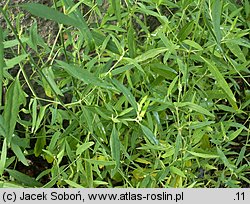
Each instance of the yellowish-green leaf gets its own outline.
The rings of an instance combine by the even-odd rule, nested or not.
[[[199,44],[194,41],[190,40],[186,39],[188,40],[185,40],[182,42],[192,47],[197,49],[198,50],[203,50],[203,49]]]
[[[78,184],[73,181],[66,179],[67,180],[63,180],[71,187],[76,188],[82,188],[84,187]]]
[[[231,142],[233,140],[240,135],[243,130],[243,128],[239,128],[239,129],[229,135],[228,137]]]
[[[76,155],[80,155],[81,154],[86,150],[93,145],[94,145],[94,142],[87,142],[83,144],[78,147],[76,151]]]
[[[170,172],[177,175],[182,177],[186,177],[184,173],[183,174],[183,170],[182,172],[179,168],[172,166],[170,168]]]
[[[107,166],[111,166],[116,165],[116,162],[114,161],[108,161],[102,160],[88,159],[83,159],[86,161],[92,164],[96,165]]]
[[[187,151],[194,156],[207,159],[217,158],[220,156],[211,154],[200,153],[191,151]]]
[[[164,54],[164,52],[168,51],[168,48],[154,48],[156,49],[152,49],[147,51],[141,55],[138,56],[134,59],[138,62],[142,62],[153,58],[160,54]]]
[[[194,103],[190,102],[184,102],[180,103],[182,102],[179,103],[175,102],[174,105],[178,107],[184,107],[186,106],[191,109],[196,111],[197,112],[198,112],[211,117],[215,117],[214,114],[211,113],[206,109]]]

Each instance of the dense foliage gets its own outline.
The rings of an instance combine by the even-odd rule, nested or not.
[[[249,59],[250,39],[250,5],[248,0],[237,1],[231,0],[125,0],[121,1],[113,0],[54,0],[51,5],[28,3],[11,6],[8,0],[0,10],[4,23],[0,31],[0,146],[1,153],[0,171],[2,187],[145,187],[250,187],[250,146],[249,142],[250,126],[250,80]],[[29,15],[31,20],[28,25],[23,19]]]

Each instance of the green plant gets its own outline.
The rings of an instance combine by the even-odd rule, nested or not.
[[[2,151],[0,170],[2,186],[85,187],[242,187],[250,185],[249,170],[249,106],[250,102],[249,85],[249,2],[245,0],[241,4],[228,0],[213,0],[177,1],[159,0],[89,1],[55,0],[51,7],[30,2],[18,6],[36,18],[27,30],[21,22],[22,15],[17,15],[10,21],[11,9],[7,2],[1,11],[6,23],[6,29],[0,31],[0,79],[3,88],[0,93],[4,96],[4,104],[1,104],[0,129]],[[53,42],[46,41],[39,32],[39,22],[42,19],[54,21],[56,34],[52,36]],[[36,166],[39,158],[43,164],[40,171],[36,169],[25,176],[25,166]]]

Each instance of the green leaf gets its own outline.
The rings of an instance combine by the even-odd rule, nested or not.
[[[19,111],[20,101],[21,95],[19,87],[19,80],[17,79],[14,81],[13,81],[7,91],[5,105],[3,114],[5,130],[6,132],[7,143],[10,143],[11,141],[12,136],[14,132],[16,123],[17,122],[17,118]]]
[[[56,60],[57,63],[66,71],[73,77],[78,79],[82,81],[87,84],[91,84],[97,86],[108,89],[110,89],[114,90],[114,87],[97,77],[93,74],[88,71],[88,70],[72,65],[70,65],[62,61]]]
[[[0,115],[0,136],[2,136],[6,137],[6,134],[4,124],[4,120],[2,115]]]
[[[237,57],[238,57],[239,60],[244,63],[245,61],[246,63],[246,59],[244,54],[239,46],[240,45],[238,45],[235,43],[229,41],[229,42],[226,43],[227,46],[233,54]]]
[[[78,147],[76,151],[76,155],[80,155],[81,154],[86,150],[93,145],[94,145],[94,142],[87,142],[83,144]]]
[[[245,155],[246,150],[246,146],[244,146],[242,147],[237,160],[236,162],[236,166],[238,166],[242,161]]]
[[[85,164],[86,177],[87,179],[86,178],[88,186],[89,187],[91,187],[89,188],[93,187],[93,170],[91,162],[86,161]],[[85,159],[90,159],[89,151],[88,148],[85,152]]]
[[[132,106],[136,111],[137,113],[138,109],[138,106],[136,101],[134,97],[131,92],[130,92],[128,88],[127,88],[117,80],[115,79],[112,80],[113,83],[117,88],[126,98]]]
[[[119,0],[112,0],[111,3],[112,1],[112,6],[116,17],[120,25],[121,25],[122,21],[121,23],[121,1]]]
[[[197,42],[190,40],[186,39],[188,40],[185,40],[182,42],[190,46],[191,47],[196,48],[198,50],[203,50],[203,49]]]
[[[158,75],[162,76],[167,79],[172,80],[174,80],[175,76],[176,78],[177,72],[173,69],[164,64],[158,63],[153,63],[151,64],[150,65],[151,70],[158,74]]]
[[[188,152],[193,155],[193,156],[202,158],[207,159],[217,158],[220,156],[216,155],[208,154],[195,152],[191,151],[186,151]]]
[[[96,45],[99,46],[103,45],[104,42],[106,38],[106,36],[98,32],[94,32],[94,30],[92,33],[93,37],[95,40]],[[118,49],[115,43],[111,40],[109,40],[109,42],[107,44],[106,48],[112,52],[116,54],[120,54],[119,55],[121,54]]]
[[[76,20],[56,10],[41,4],[35,3],[26,3],[19,6],[21,7],[33,15],[43,18],[49,19],[61,24],[73,26],[78,27],[79,24],[78,24]]]
[[[66,180],[63,181],[65,182],[70,186],[68,187],[78,188],[82,188],[84,187],[78,184],[73,181],[69,180],[66,179]]]
[[[180,103],[182,102],[179,103],[175,102],[174,105],[178,107],[184,107],[186,106],[190,109],[196,110],[195,111],[200,113],[211,117],[215,117],[214,114],[211,113],[206,109],[198,105],[191,102],[184,102]]]
[[[70,161],[70,162],[74,162],[75,158],[75,152],[73,151],[74,147],[71,148],[71,147],[68,142],[69,141],[65,140],[65,145],[66,153]]]
[[[44,117],[46,109],[49,105],[48,103],[46,106],[41,106],[40,109],[37,119],[35,125],[34,134],[40,127],[40,123],[41,125],[42,120],[44,120]]]
[[[233,171],[236,167],[230,163],[225,155],[222,150],[218,147],[217,148],[217,152],[220,158],[226,167],[227,167],[231,170]]]
[[[186,177],[184,173],[183,174],[183,170],[182,172],[179,168],[172,166],[170,168],[170,172],[177,175],[185,178]]]
[[[44,68],[42,71],[47,80],[45,81],[43,78],[44,88],[47,96],[52,97],[53,97],[51,93],[53,92],[50,89],[52,88],[55,94],[56,93],[58,95],[63,96],[63,94],[59,88],[58,87],[54,79],[55,79],[55,77],[53,71],[51,67],[47,68]],[[46,84],[49,83],[50,85],[50,86]]]
[[[18,45],[21,43],[16,39],[12,40],[6,41],[3,42],[4,48],[10,48]],[[26,43],[29,39],[30,38],[22,37],[21,36],[20,40],[22,43]]]
[[[4,63],[4,51],[3,36],[3,30],[1,26],[0,27],[0,107],[2,106],[2,102],[3,90],[3,76],[5,64]]]
[[[25,157],[21,149],[17,144],[11,143],[11,148],[17,157],[19,161],[21,161],[25,166],[29,166],[29,165],[26,158]]]
[[[28,187],[42,187],[42,184],[29,176],[26,175],[18,171],[14,170],[6,169],[6,170],[10,175],[12,177],[18,181],[19,182],[23,184]]]
[[[54,152],[52,151],[56,148],[56,144],[61,134],[60,132],[55,132],[52,136],[52,137],[49,144],[48,149],[49,151]]]
[[[194,28],[195,21],[192,21],[188,22],[185,26],[184,25],[178,33],[177,38],[181,41],[185,40],[188,36],[193,30],[193,26]]]
[[[178,156],[180,153],[180,151],[182,147],[182,137],[180,133],[178,132],[175,143],[175,149],[174,153],[173,160],[176,161]]]
[[[179,77],[180,76],[176,76],[172,81],[169,86],[167,92],[167,97],[169,97],[172,93],[173,89],[177,86],[176,83]]]
[[[30,28],[30,44],[29,44],[31,48],[35,50],[37,53],[38,49],[37,51],[38,43],[38,32],[36,19],[35,21]]]
[[[42,151],[44,148],[46,144],[46,132],[44,128],[42,128],[42,129],[37,135],[38,138],[37,138],[34,149],[34,153],[37,158],[42,152]]]
[[[4,182],[0,181],[0,188],[23,188],[23,186],[22,185],[18,185],[14,183],[10,182],[2,181]]]
[[[220,0],[213,0],[212,10],[211,12],[212,16],[212,20],[214,32],[214,34],[216,38],[218,44],[220,44],[221,40],[221,34],[220,23],[221,19],[222,3],[224,1]]]
[[[142,62],[153,58],[160,54],[165,54],[163,53],[167,51],[170,49],[163,47],[165,48],[159,48],[151,49],[147,51],[141,55],[137,56],[135,59],[136,62]]]
[[[83,159],[86,161],[92,164],[104,166],[111,166],[116,165],[116,162],[114,161],[106,161],[102,160],[90,159]]]
[[[147,127],[141,124],[140,125],[142,130],[146,137],[152,144],[157,145],[159,144],[159,142],[151,130]]]
[[[135,32],[133,28],[133,24],[130,22],[127,36],[128,46],[129,54],[130,58],[134,58],[136,55],[136,47],[135,36],[134,32]]]
[[[69,25],[69,26],[73,26],[79,29],[85,37],[88,42],[88,44],[92,46],[92,42],[93,38],[91,33],[86,23],[79,13],[80,12],[73,12],[71,16],[66,15],[56,10],[41,4],[35,3],[26,3],[19,6],[21,7],[30,13],[36,16],[47,19],[52,20],[60,24]],[[70,4],[70,1],[67,1],[68,4]]]
[[[113,128],[111,133],[110,142],[111,150],[111,154],[113,159],[116,163],[116,165],[115,170],[111,173],[114,175],[117,171],[118,167],[119,169],[120,163],[120,141],[117,129],[116,128],[114,123]]]
[[[37,99],[35,98],[33,99],[31,99],[32,105],[32,125],[31,132],[33,133],[36,127],[37,115],[37,109],[38,111],[37,104]]]
[[[218,69],[213,63],[213,62],[208,59],[201,57],[204,61],[205,62],[207,63],[209,71],[210,71],[215,78],[219,85],[223,90],[227,96],[228,99],[233,108],[236,110],[238,109],[236,102],[236,99],[229,86],[223,76]]]
[[[239,128],[239,129],[232,133],[228,136],[230,142],[231,141],[233,140],[240,135],[244,128]]]
[[[0,175],[1,177],[5,169],[5,167],[7,156],[7,141],[5,137],[2,145],[1,157],[0,160]]]

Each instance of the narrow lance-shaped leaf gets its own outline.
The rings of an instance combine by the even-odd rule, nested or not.
[[[120,25],[121,23],[121,1],[119,0],[112,0],[112,6],[116,17],[119,23]]]
[[[22,61],[26,59],[28,55],[29,54],[24,54],[19,56],[18,56],[8,60],[5,61],[7,62],[5,62],[8,69],[9,69],[20,63]]]
[[[242,161],[245,155],[246,150],[246,146],[244,146],[242,147],[237,160],[236,162],[236,166],[238,166]]]
[[[214,154],[200,153],[199,152],[187,151],[194,156],[203,158],[208,159],[214,158],[218,158],[219,156]]]
[[[18,86],[19,81],[17,80],[15,80],[10,86],[7,91],[5,105],[3,114],[5,130],[6,132],[7,143],[10,143],[11,141],[12,136],[14,132],[17,120],[17,117],[19,112],[20,100],[16,100],[21,98],[21,94],[19,88],[19,84]]]
[[[47,82],[48,83],[50,84],[47,89],[50,89],[50,88],[53,89],[53,92],[61,96],[63,96],[62,92],[61,91],[57,85],[54,79],[55,78],[54,76],[53,69],[52,71],[51,67],[49,68],[44,68],[42,71],[45,76],[47,79],[47,81],[44,80],[44,82],[45,86]],[[48,96],[53,97],[49,94],[51,92],[48,90],[47,91],[47,92],[50,92],[48,93],[46,93]],[[46,91],[45,89],[45,93]]]
[[[118,132],[115,126],[115,125],[114,123],[110,139],[111,150],[111,154],[113,159],[116,163],[116,167],[114,173],[112,174],[116,174],[115,173],[119,167],[120,165],[120,142]]]
[[[214,31],[215,36],[218,44],[220,44],[221,38],[220,24],[221,18],[220,20],[221,15],[222,5],[222,0],[214,0],[213,2],[212,9],[211,14],[212,12],[212,20]]]
[[[184,173],[183,174],[183,170],[182,172],[179,168],[172,166],[170,168],[170,172],[180,176],[182,177],[186,177]]]
[[[86,161],[85,164],[86,177],[87,179],[88,187],[91,187],[89,188],[93,187],[93,170],[91,162]],[[85,157],[83,158],[87,159],[90,159],[90,156],[88,148],[85,152]]]
[[[175,145],[175,149],[173,158],[174,162],[177,158],[180,152],[180,150],[182,147],[182,137],[180,133],[178,132],[176,139]]]
[[[148,140],[153,144],[158,145],[159,143],[159,142],[152,131],[147,127],[141,124],[140,125],[142,130]]]
[[[136,41],[135,43],[135,37],[134,32],[135,32],[133,28],[133,25],[130,21],[127,37],[128,45],[129,55],[132,59],[133,58],[136,56],[135,50],[136,51],[135,45]]]
[[[15,170],[7,169],[7,171],[10,175],[11,176],[19,182],[25,185],[25,186],[32,187],[42,187],[42,184],[39,182],[35,180],[35,179],[20,172]]]
[[[37,138],[34,149],[34,153],[37,158],[42,152],[42,151],[44,148],[46,144],[46,132],[45,128],[41,128],[43,129],[37,134]]]
[[[228,84],[224,78],[223,76],[218,69],[210,60],[203,57],[201,57],[207,64],[209,70],[215,78],[219,85],[225,93],[227,95],[227,99],[228,99],[232,107],[236,110],[238,109],[236,102],[236,99],[230,88]]]
[[[185,102],[181,103],[181,102],[179,103],[175,102],[174,105],[176,105],[178,107],[184,107],[186,106],[190,108],[191,109],[195,110],[195,111],[211,117],[215,117],[214,114],[211,113],[206,109],[194,103],[190,102]]]
[[[29,166],[27,161],[20,147],[16,144],[15,143],[11,143],[11,148],[17,157],[19,161],[21,161],[25,166]]]
[[[116,162],[114,161],[106,161],[102,160],[90,159],[83,159],[86,161],[90,163],[95,165],[106,166],[112,166],[116,165]]]
[[[83,144],[78,147],[76,151],[76,155],[80,155],[81,154],[86,150],[93,145],[94,145],[94,142],[87,142]]]
[[[35,21],[31,27],[30,30],[30,44],[29,44],[31,48],[35,50],[37,53],[38,49],[37,51],[38,41],[38,33],[37,26],[37,22]]]
[[[112,81],[119,91],[121,91],[132,106],[136,111],[137,113],[138,109],[138,106],[136,101],[134,97],[131,92],[130,92],[128,88],[127,88],[117,80],[115,79],[112,80]]]
[[[230,170],[234,170],[236,167],[232,164],[231,164],[223,152],[218,146],[217,148],[217,152],[220,158],[226,167],[228,167]]]
[[[6,137],[3,142],[2,147],[0,162],[0,175],[1,177],[4,171],[7,157],[7,142]]]
[[[3,85],[2,87],[3,83],[3,76],[4,60],[4,52],[3,37],[3,30],[1,26],[0,27],[0,108],[2,104],[2,96],[3,90],[2,92],[3,88],[2,90]]]
[[[87,84],[91,84],[95,86],[98,86],[103,88],[115,90],[113,86],[112,86],[106,82],[97,77],[93,74],[88,71],[88,70],[78,67],[74,65],[70,65],[62,61],[56,60],[57,63],[69,74],[73,77],[78,79],[82,81]]]
[[[36,3],[26,3],[24,4],[19,6],[21,7],[33,15],[55,21],[55,22],[66,25],[70,25],[76,27],[79,25],[76,20],[56,10],[44,5]]]
[[[160,54],[161,54],[167,51],[168,50],[170,49],[163,47],[161,48],[157,48],[149,50],[142,54],[136,57],[135,60],[138,62],[142,62],[153,58]]]
[[[227,46],[233,54],[237,57],[239,57],[237,58],[243,62],[246,62],[246,59],[244,54],[239,45],[230,41],[226,43]]]
[[[74,14],[74,18],[64,14],[56,10],[41,4],[35,3],[28,3],[21,5],[22,8],[34,15],[39,17],[44,18],[55,21],[55,22],[66,25],[70,25],[75,27],[79,29],[86,38],[86,41],[87,39],[89,45],[93,48],[92,43],[92,39],[93,39],[90,31],[88,27],[87,28],[87,24],[82,21],[79,20],[80,17],[75,13]]]
[[[69,180],[64,180],[64,182],[66,182],[70,187],[77,188],[82,188],[84,187],[78,184],[73,181]]]
[[[55,21],[55,22],[66,25],[73,26],[79,29],[80,31],[86,39],[91,49],[94,48],[93,45],[93,40],[98,46],[102,45],[102,44],[106,37],[99,33],[94,31],[90,31],[84,19],[78,10],[76,10],[70,14],[66,15],[56,10],[41,4],[33,3],[27,3],[20,6],[22,7],[22,8],[34,15],[43,18]],[[106,48],[113,52],[117,54],[119,54],[119,52],[117,48],[114,43],[115,42],[109,41],[109,42]],[[70,8],[73,2],[70,0],[64,0],[67,7]]]
[[[182,27],[180,31],[179,31],[177,36],[181,42],[182,41],[185,40],[192,31],[194,26],[195,21],[194,23],[194,21],[192,21],[188,22],[185,26]]]
[[[3,90],[3,76],[4,60],[4,52],[3,37],[3,30],[1,26],[0,27],[0,107],[2,106],[2,102]]]

